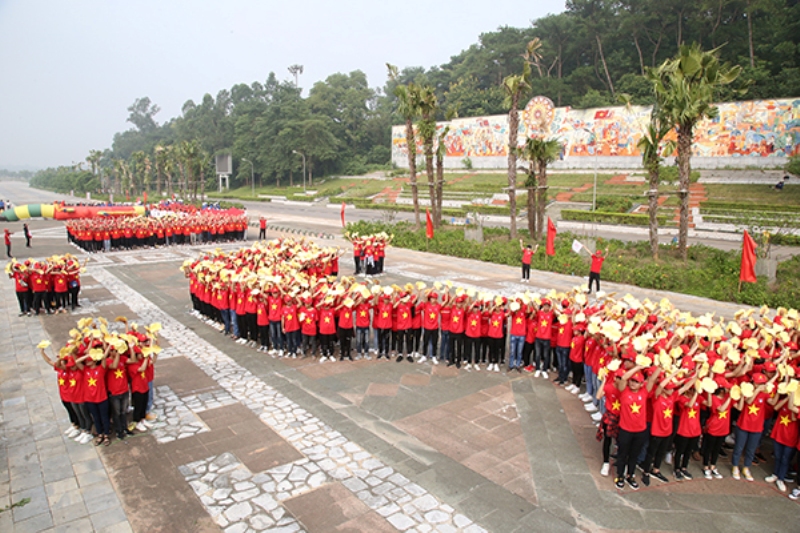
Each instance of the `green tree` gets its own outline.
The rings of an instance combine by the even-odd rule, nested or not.
[[[420,94],[419,87],[415,84],[410,82],[403,85],[395,84],[394,89],[394,95],[397,99],[398,113],[404,118],[409,169],[409,179],[411,187],[415,222],[415,228],[420,228],[420,218],[418,196],[418,190],[416,170],[416,142],[413,121],[419,114],[419,98]],[[390,81],[394,82],[398,81],[398,69],[393,65],[387,63]]]
[[[648,71],[647,77],[653,84],[654,90],[659,106],[660,119],[666,123],[677,128],[677,159],[679,171],[680,220],[679,225],[679,250],[684,261],[687,256],[688,223],[689,206],[688,208],[691,149],[694,127],[701,119],[717,117],[718,109],[712,105],[720,88],[734,82],[741,72],[741,67],[721,63],[718,57],[718,50],[703,51],[698,44],[681,46],[678,56],[665,62],[656,69]]]
[[[544,222],[544,217],[547,200],[547,166],[558,159],[563,148],[561,143],[556,139],[545,139],[540,137],[528,138],[524,147],[520,150],[522,157],[532,163],[529,178],[525,183],[528,190],[528,225],[531,236],[537,240],[541,239]],[[531,180],[535,168],[536,174],[535,180]],[[533,220],[535,215],[535,225]]]

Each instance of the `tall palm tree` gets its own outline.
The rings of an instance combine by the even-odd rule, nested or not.
[[[134,195],[139,193],[145,173],[145,168],[144,161],[147,155],[141,150],[131,154],[129,166],[131,177],[131,185]]]
[[[435,115],[438,108],[438,101],[434,89],[429,86],[419,87],[417,94],[417,108],[422,118],[418,123],[418,130],[423,142],[424,152],[431,210],[435,219],[437,202],[436,195],[434,167],[434,139],[436,135],[436,126]]]
[[[680,198],[679,249],[682,259],[687,259],[690,167],[691,149],[694,127],[701,119],[718,117],[718,110],[713,104],[720,88],[735,81],[741,72],[741,67],[720,63],[718,56],[718,48],[708,51],[703,51],[698,43],[690,45],[682,45],[677,57],[667,60],[657,68],[648,71],[647,77],[653,85],[656,99],[660,104],[660,113],[663,120],[673,126],[677,127],[677,159],[679,171]]]
[[[103,156],[103,152],[100,150],[90,150],[89,154],[86,158],[86,161],[89,163],[93,176],[97,177],[99,167],[99,163]],[[102,179],[101,181],[101,188],[102,186]]]
[[[537,172],[536,181],[538,185],[529,183],[530,179],[526,184],[529,192],[528,207],[529,231],[532,225],[532,198],[533,186],[536,186],[537,193],[535,203],[536,219],[535,230],[530,234],[537,240],[541,239],[546,203],[547,179],[547,166],[558,159],[562,149],[562,144],[556,139],[545,140],[544,138],[535,137],[527,139],[526,143],[521,151],[523,158],[533,163]]]
[[[404,85],[397,84],[393,91],[398,100],[398,113],[404,118],[406,129],[406,138],[409,168],[409,177],[412,193],[415,221],[415,228],[420,228],[420,219],[417,184],[416,167],[416,141],[414,132],[413,119],[419,115],[418,103],[419,91],[417,86],[411,82]],[[398,77],[398,70],[396,66],[387,63],[387,67],[390,80],[397,81]]]
[[[664,146],[663,140],[672,128],[670,123],[662,120],[658,112],[658,103],[653,109],[650,122],[643,136],[636,145],[642,154],[643,165],[648,172],[648,179],[649,189],[647,193],[648,197],[649,223],[649,238],[651,253],[654,259],[658,259],[659,244],[658,239],[658,220],[657,215],[660,178],[661,153],[671,153],[675,148],[675,143],[671,141]]]
[[[197,194],[196,167],[200,158],[201,147],[198,140],[194,139],[190,141],[183,141],[180,146],[180,154],[183,161],[185,174],[185,182],[184,191],[191,191],[191,198],[196,199]]]
[[[514,240],[517,236],[516,218],[517,214],[516,203],[517,153],[519,122],[519,101],[522,94],[529,86],[529,82],[531,71],[530,62],[526,60],[521,74],[508,76],[502,81],[506,96],[504,103],[509,108],[508,157],[508,189],[510,216],[510,238]]]
[[[167,149],[162,145],[157,145],[154,149],[154,157],[156,173],[156,188],[157,196],[160,200],[162,192],[162,183],[165,173],[165,169],[167,165],[168,155]]]

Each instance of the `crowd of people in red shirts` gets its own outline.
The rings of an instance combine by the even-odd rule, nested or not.
[[[203,210],[191,212],[171,210],[158,210],[158,216],[152,216],[157,211],[151,211],[151,216],[130,217],[111,217],[69,220],[65,222],[69,241],[84,250],[91,253],[140,248],[150,248],[175,245],[227,242],[245,240],[248,223],[247,217],[240,210]]]
[[[698,460],[702,476],[709,479],[724,477],[718,461],[724,455],[730,458],[729,475],[736,479],[754,480],[752,466],[759,461],[762,439],[770,436],[774,450],[773,473],[765,479],[783,492],[797,469],[795,460],[798,443],[798,342],[800,318],[796,310],[741,311],[729,322],[676,310],[666,299],[658,303],[632,298],[613,299],[600,292],[592,300],[578,289],[562,294],[517,294],[511,297],[495,296],[446,283],[383,286],[375,279],[361,282],[308,266],[338,254],[303,241],[284,240],[255,245],[232,254],[221,253],[185,263],[195,315],[247,345],[276,357],[319,357],[319,362],[368,358],[451,365],[463,370],[521,373],[553,381],[585,402],[585,407],[596,424],[603,455],[602,476],[611,474],[611,457],[616,446],[615,483],[618,488],[639,488],[634,468],[642,468],[642,483],[671,481],[661,470],[669,458],[673,481],[692,480],[691,458]],[[791,499],[800,496],[800,488],[790,494]]]
[[[353,247],[354,267],[354,275],[360,275],[366,277],[370,277],[384,274],[384,264],[386,253],[386,249],[390,244],[394,236],[383,232],[376,234],[364,235],[360,235],[356,232],[351,233],[345,232],[344,237],[352,243]]]
[[[59,349],[57,357],[51,358],[45,350],[50,346],[50,341],[42,341],[38,346],[45,362],[55,370],[61,400],[68,414],[71,424],[64,433],[80,444],[110,445],[113,435],[120,441],[137,432],[144,432],[151,428],[156,416],[152,412],[154,369],[161,349],[158,343],[159,323],[142,328],[121,316],[115,320],[124,326],[118,331],[113,331],[107,320],[101,317],[81,319],[72,331],[70,339]],[[133,406],[132,421],[128,419],[129,404]]]
[[[77,258],[68,253],[61,256],[52,256],[38,261],[31,259],[20,261],[14,258],[6,265],[6,274],[15,282],[15,290],[19,306],[19,316],[28,315],[66,313],[68,309],[74,311],[79,305],[81,264]]]

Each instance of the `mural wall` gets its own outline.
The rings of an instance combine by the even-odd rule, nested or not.
[[[651,108],[640,106],[579,110],[568,107],[554,108],[547,98],[535,97],[520,113],[519,145],[523,145],[527,138],[544,133],[547,137],[559,139],[564,147],[559,166],[570,168],[599,166],[610,168],[626,168],[639,166],[641,159],[637,144],[647,126]],[[716,119],[702,121],[695,130],[693,166],[697,167],[750,166],[774,167],[782,165],[785,157],[800,154],[800,99],[749,101],[717,104],[719,115]],[[469,158],[475,168],[506,168],[508,125],[507,115],[457,119],[436,125],[440,132],[447,124],[451,128],[444,140],[446,147],[445,164],[449,167],[461,167],[463,158]],[[394,126],[392,133],[392,161],[400,167],[408,167],[405,126]],[[417,136],[417,153],[422,154],[421,139]]]

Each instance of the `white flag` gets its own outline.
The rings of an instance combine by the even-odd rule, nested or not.
[[[576,253],[580,253],[583,246],[579,241],[575,239],[572,244],[572,250]]]

